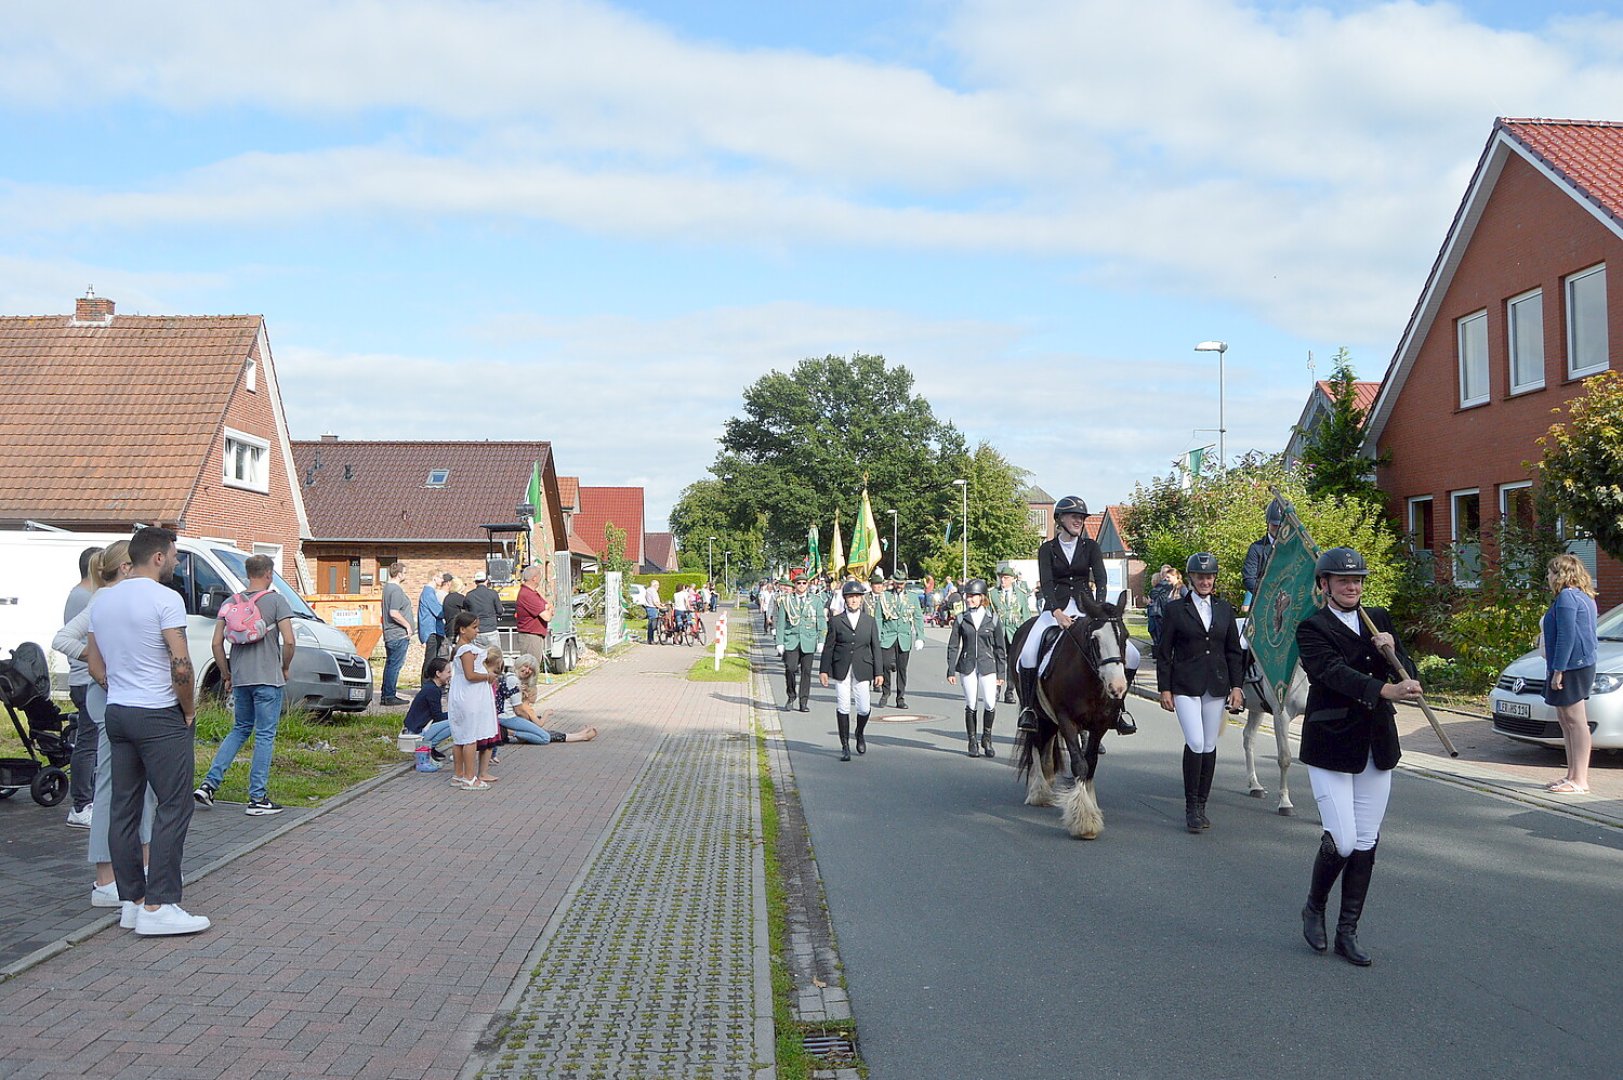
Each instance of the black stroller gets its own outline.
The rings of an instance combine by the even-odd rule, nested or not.
[[[25,758],[0,758],[0,799],[8,798],[23,787],[28,787],[35,802],[44,807],[54,807],[65,799],[69,790],[68,776],[64,768],[72,756],[73,726],[51,700],[49,670],[44,652],[36,643],[25,643],[12,651],[10,660],[0,660],[0,699],[29,755]],[[19,708],[28,717],[26,730],[18,715]],[[44,755],[44,765],[38,755]]]

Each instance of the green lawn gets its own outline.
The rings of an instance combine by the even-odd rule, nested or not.
[[[753,639],[753,629],[747,613],[730,613],[728,645],[719,670],[715,668],[713,639],[703,650],[703,655],[694,661],[687,673],[687,678],[692,681],[743,682],[748,680],[750,673],[749,653]],[[706,614],[707,626],[712,636],[714,632],[713,614]]]

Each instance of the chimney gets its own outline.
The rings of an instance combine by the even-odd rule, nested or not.
[[[115,304],[111,299],[95,296],[93,287],[87,289],[87,295],[76,299],[75,306],[74,322],[79,324],[100,325],[109,325],[114,315]]]
[[[320,440],[324,442],[335,442],[339,440],[339,436],[334,433],[324,433],[320,436]]]

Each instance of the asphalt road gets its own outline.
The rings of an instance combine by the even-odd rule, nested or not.
[[[999,709],[995,762],[964,755],[961,698],[946,682],[942,631],[933,631],[929,647],[913,656],[908,711],[925,719],[870,723],[868,755],[838,763],[831,691],[814,690],[811,713],[780,713],[838,939],[864,1056],[874,1080],[1085,1077],[1497,1076],[1618,1077],[1623,977],[1623,833],[1399,771],[1359,938],[1376,962],[1366,970],[1307,950],[1298,917],[1320,831],[1304,772],[1295,819],[1244,795],[1238,727],[1222,736],[1207,835],[1184,832],[1177,724],[1150,702],[1134,702],[1140,734],[1108,738],[1096,781],[1107,824],[1099,841],[1074,841],[1058,826],[1059,809],[1026,807],[1010,761],[1015,707]]]

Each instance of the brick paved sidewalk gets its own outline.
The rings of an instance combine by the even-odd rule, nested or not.
[[[192,938],[145,939],[112,929],[0,986],[0,1075],[8,1077],[230,1078],[317,1077],[457,1077],[640,772],[666,735],[748,729],[749,697],[737,684],[689,683],[680,675],[698,654],[688,649],[640,648],[545,700],[546,726],[572,730],[595,723],[602,735],[582,746],[503,748],[500,783],[485,792],[454,791],[442,774],[405,774],[262,847],[187,889],[185,905],[215,921],[212,930]]]

